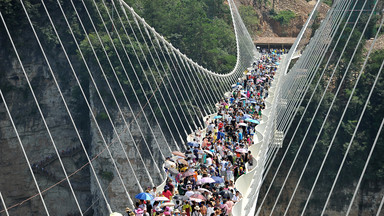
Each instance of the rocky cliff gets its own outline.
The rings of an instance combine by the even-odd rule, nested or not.
[[[46,204],[51,215],[80,215],[58,158],[60,157],[70,180],[81,209],[87,215],[107,215],[107,210],[99,188],[96,183],[94,174],[89,167],[85,154],[49,69],[20,5],[6,2],[0,6],[15,43],[22,62],[57,148],[57,154],[33,98],[20,64],[17,59],[2,23],[0,27],[0,85],[30,163]],[[148,176],[134,146],[133,142],[117,109],[110,104],[107,104],[124,149],[116,142],[117,138],[108,122],[94,87],[84,70],[84,66],[69,37],[63,37],[70,58],[80,79],[81,85],[92,108],[88,108],[57,39],[44,37],[53,34],[40,3],[26,3],[27,7],[36,15],[32,18],[54,74],[61,89],[90,158],[95,158],[92,163],[113,210],[122,212],[129,203],[111,160],[100,134],[103,134],[129,193],[133,196],[139,191],[124,153],[126,152],[140,182],[148,182],[142,186],[151,186]],[[6,112],[3,101],[0,101],[0,190],[11,215],[43,215],[44,208],[35,185],[19,143],[11,124],[10,117]],[[154,135],[146,125],[137,103],[131,103],[134,108],[133,113],[123,105],[123,115],[127,122],[133,122],[132,115],[137,115],[146,141],[154,156],[156,163],[161,164],[162,159],[153,137],[163,137],[153,119],[149,119]],[[155,185],[159,184],[161,179],[154,167],[149,153],[136,124],[132,123],[129,127],[153,179]],[[169,140],[169,134],[165,134],[166,139],[158,139],[158,143],[165,154]],[[97,128],[90,112],[94,113],[101,128],[101,133]],[[68,31],[64,28],[59,33],[64,34]],[[63,20],[56,18],[60,24],[64,25]],[[102,82],[99,74],[97,82]],[[59,13],[57,8],[51,10]]]

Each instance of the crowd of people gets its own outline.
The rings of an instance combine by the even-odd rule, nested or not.
[[[185,153],[179,152],[173,152],[173,157],[168,157],[164,164],[167,174],[167,181],[163,191],[157,191],[155,187],[146,189],[146,193],[152,195],[153,199],[137,201],[135,209],[126,208],[127,215],[160,215],[212,216],[223,215],[232,215],[232,208],[243,196],[236,190],[234,182],[251,167],[256,164],[248,148],[253,142],[253,136],[255,132],[255,128],[263,118],[262,110],[265,109],[265,100],[268,96],[268,92],[275,75],[282,50],[261,51],[262,56],[247,69],[237,83],[232,86],[232,92],[219,102],[216,114],[205,119],[206,128],[196,130],[188,145],[188,149]]]

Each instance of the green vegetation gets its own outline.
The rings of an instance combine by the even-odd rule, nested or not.
[[[292,11],[288,10],[284,10],[282,11],[281,11],[272,15],[271,18],[272,19],[276,21],[280,22],[280,24],[284,25],[288,25],[292,19],[296,17],[296,14]]]
[[[258,15],[255,10],[252,6],[247,6],[243,5],[239,7],[239,12],[242,18],[244,23],[248,30],[249,31],[253,33],[257,33],[258,30],[260,25],[260,20]]]
[[[127,0],[128,4],[133,6],[138,13],[146,19],[146,21],[175,46],[188,56],[209,69],[221,73],[227,73],[235,66],[236,60],[236,49],[235,38],[229,6],[224,4],[225,0],[174,0],[164,1],[142,0]]]
[[[333,0],[324,0],[323,3],[326,4],[331,7],[333,3]]]
[[[100,112],[102,113],[97,114],[96,119],[99,121],[104,121],[108,119],[108,115],[104,112]]]
[[[110,182],[113,180],[114,176],[114,174],[112,172],[108,171],[100,171],[99,174],[102,178]]]

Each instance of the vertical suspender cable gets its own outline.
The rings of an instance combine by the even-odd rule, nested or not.
[[[301,215],[304,215],[305,210],[307,206],[319,177],[322,171],[324,165],[331,149],[337,133],[342,122],[343,121],[339,121],[334,134],[332,138],[329,146],[323,160],[316,177],[314,182],[303,209]],[[366,65],[377,38],[382,26],[383,22],[383,20],[380,25],[379,29],[372,44],[365,60],[361,69],[358,77],[354,87],[351,93],[342,115],[341,120],[342,120],[344,116],[354,93],[359,80],[360,80],[361,76]]]
[[[30,82],[27,74],[23,68],[23,72],[28,84],[29,88],[30,89],[33,96],[34,100],[44,124],[54,148],[60,164],[61,166],[69,186],[72,194],[75,200],[77,207],[80,212],[81,216],[82,215],[82,211],[79,203],[75,194],[71,183],[69,179],[63,163],[60,155],[56,146],[56,144],[53,138],[45,118],[44,114],[43,114],[39,103],[35,94],[32,86]],[[36,39],[42,52],[44,57],[47,62],[47,57],[42,46],[34,28],[31,21],[28,13],[26,9],[22,0],[20,0],[20,2],[27,17],[29,23]],[[49,64],[48,65],[50,71],[52,70]],[[20,60],[20,64],[22,64],[21,62]]]
[[[16,134],[18,141],[23,152],[23,154],[25,158],[29,169],[36,187],[38,191],[40,197],[46,213],[48,216],[50,215],[46,205],[45,201],[43,197],[39,186],[37,182],[36,178],[34,174],[28,157],[24,148],[23,144],[21,140],[17,129],[15,125],[12,117],[7,104],[5,100],[4,96],[1,90],[0,89],[0,94],[1,98],[4,103],[6,110],[12,124],[12,126]],[[0,16],[5,26],[7,26],[6,25],[1,12],[0,11]],[[8,212],[4,202],[3,204],[5,210],[7,214],[8,216]],[[12,39],[11,38],[12,45],[14,48],[15,51],[16,49],[16,48],[13,43]],[[7,32],[10,37],[9,32],[7,27],[5,27]],[[19,61],[21,64],[18,54],[16,54]],[[22,69],[24,70],[24,68],[22,65]]]
[[[347,211],[346,215],[349,215],[350,213],[351,208],[356,197],[358,190],[360,187],[363,176],[364,177],[366,169],[370,161],[372,155],[377,143],[377,141],[381,133],[383,127],[384,121],[384,117],[383,119],[380,126],[376,136],[374,142],[372,146],[368,157],[365,164],[362,172],[360,176],[359,180],[352,198]]]
[[[376,84],[379,78],[383,68],[384,64],[384,59],[383,61],[380,68],[372,87],[370,91],[367,99],[365,103],[362,111],[354,131],[347,148],[343,158],[342,162],[339,167],[338,171],[334,180],[330,191],[327,197],[326,203],[324,204],[323,209],[321,215],[324,215],[325,211],[337,181],[344,164],[349,152],[350,148],[355,136],[360,124],[370,100],[371,97],[374,90],[374,88],[373,88]],[[370,22],[367,22],[367,26],[369,23]],[[365,6],[361,7],[364,8],[364,7]]]
[[[4,209],[6,213],[7,216],[9,216],[9,214],[7,208],[7,207],[4,200],[1,191],[0,194],[0,198],[2,203],[4,207]],[[0,94],[3,94],[1,92],[0,90]]]

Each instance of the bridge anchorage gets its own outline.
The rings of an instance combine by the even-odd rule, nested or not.
[[[2,179],[14,179],[15,184],[6,189],[4,180],[0,181],[1,215],[25,214],[70,215],[119,215],[123,212],[139,215],[156,213],[166,215],[180,214],[205,215],[279,215],[330,214],[334,211],[335,193],[347,189],[341,186],[341,181],[352,188],[345,196],[342,212],[348,214],[361,211],[356,196],[363,191],[362,184],[372,178],[372,161],[382,165],[376,145],[382,143],[383,111],[373,109],[380,106],[382,78],[381,71],[384,65],[384,57],[376,50],[383,22],[379,17],[380,1],[346,0],[335,1],[308,44],[302,45],[302,39],[311,26],[322,3],[318,0],[297,38],[291,39],[289,53],[278,49],[255,49],[272,43],[258,38],[255,45],[244,24],[233,0],[228,0],[236,37],[237,57],[235,68],[225,75],[208,70],[189,58],[164,38],[123,0],[101,1],[42,1],[37,8],[23,1],[17,2],[20,12],[25,19],[24,31],[34,43],[30,53],[25,53],[19,38],[20,30],[13,25],[12,14],[0,7],[1,31],[9,53],[11,73],[1,74],[0,89],[0,129],[3,135],[0,139],[4,146],[0,162]],[[380,215],[384,200],[382,189],[373,195],[380,198],[371,203],[371,209]],[[363,162],[354,168],[353,176],[345,174],[352,156]],[[366,139],[358,133],[360,125],[368,128],[363,134],[371,134]],[[50,33],[44,32],[38,23],[45,20]],[[321,211],[315,204],[315,197],[321,199]],[[329,177],[325,178],[322,173],[326,165]],[[341,142],[339,133],[344,133],[345,142]],[[356,147],[358,142],[364,143],[364,149]],[[347,176],[355,180],[350,182],[342,180]],[[336,146],[342,155],[334,155]],[[6,163],[14,165],[18,169],[10,169]],[[311,166],[312,159],[316,157],[316,166]],[[19,155],[11,156],[16,147]],[[297,194],[307,199],[300,202]],[[327,166],[331,162],[338,167]],[[36,19],[36,10],[41,20]],[[371,41],[364,44],[368,36]],[[360,107],[352,112],[352,107]],[[351,117],[349,113],[358,113]]]

